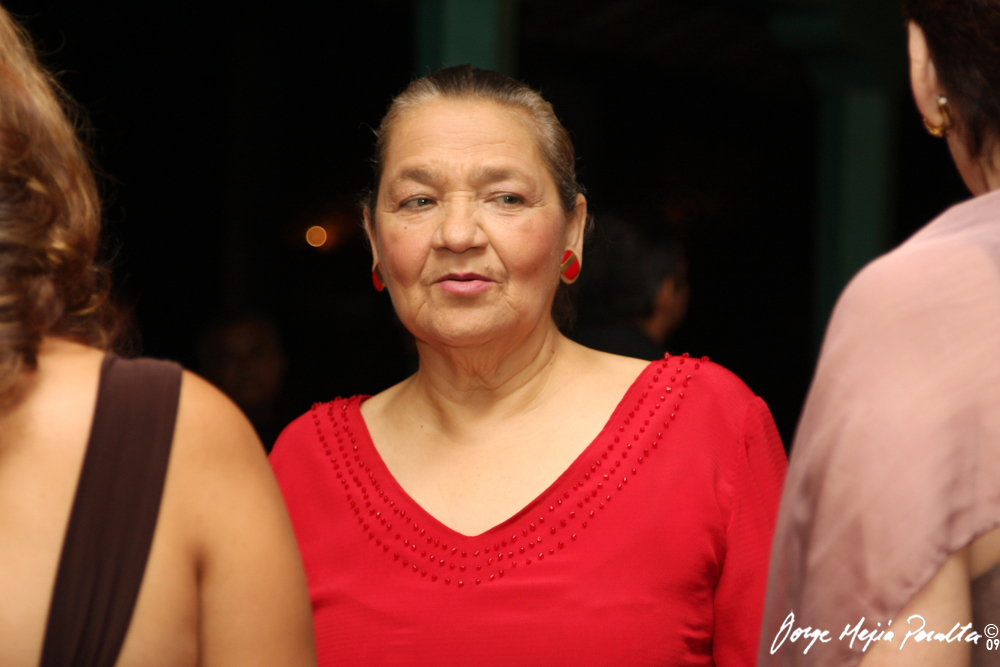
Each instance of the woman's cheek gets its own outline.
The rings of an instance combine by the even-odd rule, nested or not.
[[[538,233],[537,228],[518,244],[517,252],[507,253],[514,265],[509,267],[533,282],[537,280],[548,282],[558,270],[559,260],[562,250],[560,233]]]
[[[388,277],[390,281],[394,278],[397,282],[408,284],[418,280],[429,248],[429,239],[422,239],[419,227],[415,227],[407,224],[391,225],[387,230],[380,245],[380,253],[383,259],[383,268],[388,271]]]

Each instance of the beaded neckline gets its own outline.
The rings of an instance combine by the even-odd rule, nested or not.
[[[318,439],[344,491],[344,497],[369,543],[384,557],[431,583],[457,587],[498,581],[524,567],[550,559],[575,542],[617,494],[627,490],[630,477],[640,474],[643,462],[659,448],[679,410],[692,376],[709,357],[694,361],[686,354],[652,362],[630,387],[599,434],[546,490],[507,520],[476,536],[466,536],[441,523],[412,499],[394,479],[375,448],[360,413],[361,396],[314,405],[311,412]],[[656,439],[641,450],[635,446],[646,431],[656,429]],[[638,394],[633,407],[627,399]],[[644,380],[647,386],[638,393]]]

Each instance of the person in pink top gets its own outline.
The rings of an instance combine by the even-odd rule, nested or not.
[[[417,339],[419,371],[380,394],[319,403],[282,432],[270,458],[288,507],[306,567],[320,664],[436,665],[747,665],[755,658],[769,546],[786,458],[767,407],[736,376],[706,359],[667,356],[652,363],[589,350],[561,335],[552,308],[582,268],[588,205],[575,178],[573,146],[549,104],[524,84],[495,73],[466,66],[444,69],[415,82],[395,99],[377,133],[374,188],[365,204],[365,226],[373,253],[373,282],[387,291],[401,321]]]
[[[973,198],[948,210],[893,251],[870,264],[847,287],[835,308],[791,453],[791,462],[777,525],[759,656],[761,665],[997,665],[1000,610],[1000,260],[1000,0],[905,0],[913,96],[931,134],[944,139]]]

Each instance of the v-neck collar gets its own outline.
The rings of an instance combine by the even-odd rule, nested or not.
[[[369,396],[359,397],[348,409],[352,421],[358,423],[357,438],[361,446],[358,451],[364,457],[371,458],[373,471],[383,490],[402,500],[411,507],[411,512],[420,517],[421,523],[453,541],[473,541],[489,538],[495,534],[508,532],[509,528],[534,511],[544,499],[557,493],[567,480],[578,475],[577,470],[596,455],[600,459],[600,452],[594,451],[606,446],[601,444],[615,439],[611,432],[629,410],[629,404],[647,376],[654,374],[658,361],[651,363],[639,374],[619,401],[608,420],[592,441],[580,452],[563,472],[537,496],[514,514],[498,524],[476,535],[467,535],[452,528],[440,521],[409,495],[389,470],[376,447],[360,410],[361,405]]]
[[[319,444],[332,464],[332,483],[343,488],[348,507],[364,537],[380,552],[420,578],[461,587],[467,582],[490,582],[504,577],[504,572],[550,558],[574,542],[595,518],[611,509],[613,500],[628,489],[629,477],[635,475],[664,439],[682,404],[690,380],[707,357],[692,359],[685,355],[653,361],[633,382],[598,435],[542,493],[508,519],[477,535],[464,535],[442,523],[409,496],[389,471],[373,443],[359,408],[366,396],[313,405],[312,415]]]

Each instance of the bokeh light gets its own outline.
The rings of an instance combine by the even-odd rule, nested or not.
[[[326,244],[328,237],[327,231],[321,226],[315,225],[308,228],[305,235],[306,241],[309,245],[318,248],[323,246]]]

